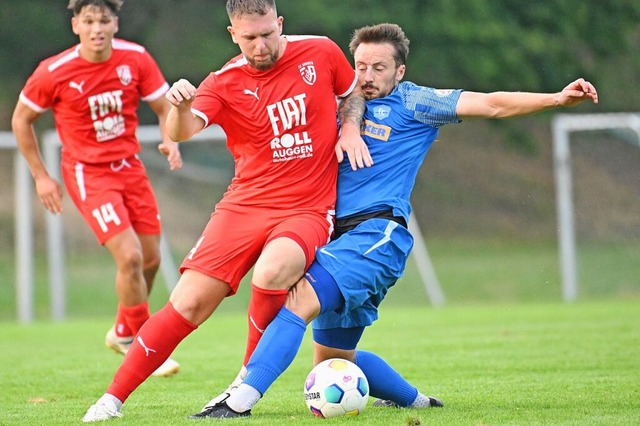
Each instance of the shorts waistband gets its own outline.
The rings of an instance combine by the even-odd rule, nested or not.
[[[392,210],[383,210],[385,211],[380,211],[358,215],[350,216],[345,218],[337,219],[334,239],[354,228],[364,221],[375,218],[387,219],[395,222],[406,228],[408,228],[406,220],[401,216],[394,216]]]

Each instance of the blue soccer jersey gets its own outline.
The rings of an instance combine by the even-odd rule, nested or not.
[[[436,138],[440,127],[445,124],[459,122],[455,109],[462,90],[449,90],[445,91],[419,86],[409,82],[402,82],[396,87],[391,94],[383,98],[367,101],[367,109],[364,118],[365,127],[363,137],[374,161],[373,167],[352,171],[348,162],[343,162],[340,166],[338,182],[338,196],[336,210],[338,219],[380,211],[392,210],[394,216],[403,216],[408,223],[410,211],[410,197],[418,171],[428,150]],[[316,252],[316,261],[333,276],[345,301],[344,309],[339,312],[324,312],[313,321],[313,329],[351,328],[369,325],[378,318],[378,307],[388,291],[403,273],[414,240],[407,229],[388,219],[376,218],[367,220]]]
[[[340,163],[336,209],[337,219],[377,211],[392,209],[395,216],[403,216],[407,222],[411,210],[409,202],[417,174],[428,150],[436,138],[440,127],[446,124],[459,122],[455,109],[461,90],[440,90],[419,86],[410,82],[401,82],[387,97],[366,101],[367,109],[363,118],[365,126],[363,136],[374,162],[372,167],[352,171],[348,160]]]

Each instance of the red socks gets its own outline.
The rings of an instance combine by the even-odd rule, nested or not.
[[[116,317],[116,326],[115,330],[117,336],[122,337],[135,336],[141,327],[150,316],[148,305],[148,301],[140,304],[132,306],[124,306],[121,304],[118,305],[118,309]]]
[[[148,319],[140,329],[132,345],[115,375],[111,384],[106,392],[124,402],[132,392],[152,374],[171,354],[181,341],[189,335],[197,326],[188,321],[176,311],[171,304],[167,303],[162,309]]]
[[[248,337],[245,356],[243,365],[246,366],[266,328],[276,316],[279,311],[286,301],[288,290],[269,290],[258,287],[251,283],[252,292],[248,310]]]

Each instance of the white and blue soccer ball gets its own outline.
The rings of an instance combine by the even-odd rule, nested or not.
[[[333,358],[324,361],[315,366],[307,376],[304,387],[304,395],[307,406],[316,417],[327,418],[342,416],[352,416],[359,415],[366,407],[369,395],[369,385],[367,379],[361,369],[353,363],[345,359]]]

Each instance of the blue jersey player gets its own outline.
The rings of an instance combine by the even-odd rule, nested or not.
[[[459,90],[438,90],[402,81],[409,42],[401,28],[394,24],[381,24],[356,30],[350,44],[360,84],[367,100],[363,134],[374,163],[372,167],[353,171],[347,162],[342,163],[339,170],[336,232],[333,241],[317,251],[316,258],[305,276],[290,290],[286,304],[265,331],[245,371],[222,397],[218,398],[193,417],[241,417],[250,415],[251,409],[268,388],[293,360],[300,346],[307,324],[313,320],[314,364],[336,357],[352,360],[362,369],[369,381],[371,396],[379,398],[373,406],[410,407],[442,407],[440,399],[423,395],[378,355],[356,348],[365,328],[377,319],[379,306],[388,291],[403,273],[414,241],[406,225],[411,209],[409,201],[418,171],[441,126],[468,118],[503,118],[528,114],[553,108],[573,106],[587,100],[597,103],[597,93],[593,85],[583,79],[576,80],[557,93],[496,92],[482,93]]]

